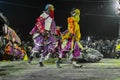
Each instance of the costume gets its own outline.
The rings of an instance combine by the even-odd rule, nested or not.
[[[11,41],[12,43],[17,42],[19,44],[21,44],[21,40],[14,30],[6,25],[5,24],[6,29],[5,27],[5,34],[6,36],[5,37],[6,39]]]
[[[10,41],[6,44],[5,49],[5,53],[8,55],[13,55],[13,47],[11,42]]]
[[[13,58],[20,59],[22,60],[26,52],[25,51],[25,50],[20,48],[21,47],[17,45],[21,45],[21,40],[20,39],[14,30],[6,25],[5,26],[5,32],[6,36],[5,37],[8,42],[6,45],[5,49],[5,53],[8,55],[13,56]],[[24,51],[23,51],[23,50],[24,50]]]
[[[44,10],[43,13],[37,18],[37,22],[36,22],[35,26],[30,33],[32,36],[33,34],[34,46],[32,50],[32,53],[30,57],[29,63],[31,63],[33,57],[35,53],[40,53],[41,57],[39,62],[41,67],[42,66],[44,65],[42,63],[45,57],[48,53],[53,53],[55,48],[54,46],[55,44],[56,39],[55,41],[55,35],[54,37],[55,33],[55,27],[56,25],[54,19],[54,6],[51,4],[47,4],[45,8],[45,12]]]
[[[71,58],[73,62],[73,66],[78,67],[82,67],[80,65],[76,64],[76,60],[80,55],[80,51],[84,49],[83,48],[81,44],[80,43],[81,34],[80,31],[80,27],[78,23],[79,23],[80,19],[79,15],[80,17],[80,10],[78,9],[73,9],[71,13],[71,17],[68,17],[67,21],[68,23],[68,28],[62,35],[62,40],[63,44],[62,42],[62,48],[61,52],[62,56],[59,57],[61,57],[67,52]]]
[[[3,31],[2,29],[3,33],[3,36],[5,36],[6,44],[4,50],[5,50],[5,54],[7,54],[9,56],[13,56],[13,58],[18,57],[18,59],[23,59],[25,53],[22,53],[21,51],[18,53],[15,52],[16,47],[15,49],[14,44],[17,43],[17,45],[21,45],[21,40],[14,30],[10,27],[8,25],[8,21],[4,21],[3,24]],[[1,13],[0,15],[1,16]],[[2,18],[3,17],[1,17],[1,18]]]

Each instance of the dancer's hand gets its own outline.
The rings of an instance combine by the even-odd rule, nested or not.
[[[71,33],[70,34],[69,36],[72,37],[75,35]]]

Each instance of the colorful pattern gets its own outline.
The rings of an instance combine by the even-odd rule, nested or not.
[[[48,14],[45,12],[44,12],[39,16],[41,17],[37,18],[37,22],[36,22],[35,26],[30,33],[32,36],[33,34],[34,46],[32,50],[35,51],[40,52],[41,50],[44,57],[49,53],[54,53],[55,51],[55,46],[54,48],[55,43],[56,39],[55,41],[55,35],[54,37],[55,32],[55,28],[56,24],[55,23],[54,18],[53,18]],[[38,34],[35,38],[34,35],[36,34]]]
[[[21,44],[21,40],[13,29],[9,27],[7,27],[7,32],[5,37],[7,38],[5,39],[12,41],[13,43],[16,42],[20,44]]]
[[[15,46],[10,42],[6,45],[5,49],[5,53],[8,55],[11,55],[20,59],[23,59],[24,55],[25,55],[26,51],[17,45]]]
[[[73,59],[74,58],[76,58],[80,56],[80,50],[83,49],[83,48],[79,41],[80,41],[81,35],[80,31],[80,27],[78,23],[80,19],[79,17],[80,13],[81,12],[77,9],[73,12],[75,12],[74,15],[75,16],[68,17],[67,21],[68,23],[68,28],[64,33],[63,35],[62,33],[62,38],[63,44],[61,44],[65,46],[61,48],[63,49],[61,51],[62,55],[64,55],[65,52],[69,53],[71,51]],[[67,43],[64,44],[64,41],[67,40]]]

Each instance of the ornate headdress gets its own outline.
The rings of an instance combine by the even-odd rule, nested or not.
[[[72,16],[79,15],[80,15],[80,10],[76,8],[75,9],[74,7],[70,13]]]
[[[54,10],[54,6],[52,4],[48,4],[45,6],[45,10],[48,11],[51,9]]]

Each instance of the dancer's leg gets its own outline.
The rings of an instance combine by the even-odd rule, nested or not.
[[[55,62],[57,68],[63,68],[60,66],[60,62],[61,58],[58,56],[60,55],[57,55],[57,60]]]
[[[37,52],[38,54],[38,51],[34,51],[33,49],[32,53],[29,58],[28,63],[31,63],[33,59],[33,57],[34,57]]]
[[[83,66],[78,64],[77,65],[77,60],[74,58],[72,58],[72,61],[73,67],[77,68],[81,68]]]
[[[40,68],[41,67],[45,66],[44,65],[43,62],[45,57],[44,57],[42,53],[39,61]]]

